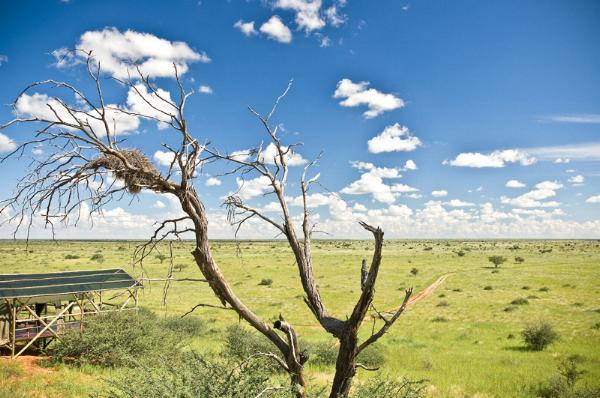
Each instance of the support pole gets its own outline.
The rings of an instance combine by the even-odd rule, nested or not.
[[[13,299],[12,303],[11,330],[11,358],[15,358],[16,338],[16,303],[14,299]]]

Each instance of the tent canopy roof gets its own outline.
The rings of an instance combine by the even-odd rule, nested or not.
[[[121,269],[112,269],[81,271],[70,271],[49,273],[27,274],[0,274],[0,299],[5,299],[29,297],[65,295],[98,291],[134,288],[142,284]]]

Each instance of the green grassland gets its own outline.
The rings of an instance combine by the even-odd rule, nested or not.
[[[431,397],[534,397],[533,387],[555,374],[559,361],[571,355],[579,355],[584,373],[581,383],[600,387],[600,241],[414,241],[392,240],[385,242],[383,262],[377,287],[375,306],[380,310],[390,310],[399,305],[408,286],[419,292],[445,273],[451,275],[436,291],[407,310],[388,335],[377,343],[386,356],[383,371],[395,375],[429,379]],[[237,294],[262,317],[273,321],[280,313],[294,326],[304,341],[336,343],[321,330],[302,301],[302,293],[292,255],[284,242],[262,241],[215,241],[212,245],[216,258]],[[131,267],[131,255],[137,242],[111,241],[30,242],[27,250],[24,242],[2,241],[0,245],[0,273],[37,272],[122,267],[138,276],[143,270]],[[361,258],[371,256],[373,243],[368,241],[314,241],[315,274],[328,310],[339,317],[349,314],[358,294]],[[167,304],[163,306],[163,283],[146,284],[140,304],[158,313],[182,314],[198,303],[218,304],[204,283],[175,282],[168,293]],[[44,378],[50,396],[82,396],[102,386],[102,379],[112,371],[62,366]],[[193,312],[209,325],[209,333],[192,344],[194,349],[217,352],[223,343],[225,327],[239,321],[233,312],[204,308]],[[559,341],[540,353],[524,350],[520,332],[527,325],[542,319],[552,323],[560,335]],[[173,244],[174,264],[182,267],[175,277],[201,277],[190,254],[192,247],[188,242],[177,242]],[[165,277],[170,262],[150,256],[143,267],[148,277]],[[321,383],[331,377],[330,370],[309,364],[307,371],[312,382]],[[0,374],[4,384],[17,377],[7,361],[0,361]],[[491,255],[503,255],[509,260],[496,271],[488,260]],[[40,389],[39,382],[27,381],[18,388]],[[512,300],[527,297],[528,305],[511,305]],[[526,259],[521,265],[513,261],[517,255]],[[259,284],[262,279],[272,279],[270,286]],[[365,337],[371,329],[369,320],[364,329]],[[164,244],[160,251],[168,256],[168,246]],[[100,261],[91,259],[94,254],[102,254]],[[412,268],[419,270],[415,276],[409,272]],[[371,376],[359,371],[359,378]]]

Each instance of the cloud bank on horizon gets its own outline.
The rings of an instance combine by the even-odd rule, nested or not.
[[[504,124],[478,119],[480,134],[474,134],[466,122],[445,115],[446,125],[431,123],[420,115],[441,112],[432,104],[437,97],[418,96],[419,87],[404,91],[410,72],[377,74],[378,67],[360,56],[360,46],[346,44],[379,21],[373,17],[367,22],[350,1],[276,0],[245,7],[256,7],[257,13],[230,11],[219,16],[219,25],[231,33],[221,44],[216,36],[195,40],[168,33],[169,26],[155,31],[107,26],[85,31],[50,52],[55,60],[43,73],[82,84],[84,55],[91,51],[94,60],[100,63],[110,89],[111,127],[99,126],[92,112],[86,119],[92,129],[118,136],[144,151],[163,172],[172,164],[172,154],[160,146],[169,142],[169,110],[162,99],[176,98],[175,69],[198,94],[187,115],[198,127],[199,140],[209,140],[239,159],[259,158],[272,165],[277,165],[275,146],[270,142],[255,153],[247,149],[263,139],[254,125],[235,120],[241,113],[232,114],[222,130],[199,105],[225,107],[237,91],[264,104],[272,103],[279,91],[270,83],[263,92],[244,92],[244,86],[233,84],[223,51],[230,42],[250,49],[252,72],[240,71],[241,79],[256,79],[264,85],[263,76],[256,76],[257,67],[278,62],[310,69],[315,67],[308,54],[318,57],[325,51],[339,51],[356,60],[356,64],[324,64],[325,76],[302,75],[300,99],[294,99],[294,88],[281,105],[284,113],[278,126],[289,150],[286,160],[291,167],[288,201],[298,215],[302,205],[295,179],[319,151],[323,150],[321,190],[307,197],[313,218],[328,237],[351,238],[365,237],[356,221],[380,225],[390,238],[600,238],[600,138],[597,134],[600,121],[600,93],[592,97],[590,107],[567,112],[531,110],[523,123],[541,133],[528,134]],[[175,200],[144,191],[133,201],[123,200],[73,229],[58,229],[58,237],[71,238],[146,238],[156,220],[179,214]],[[226,195],[234,193],[266,212],[277,211],[265,177],[257,175],[230,175],[222,165],[198,165],[196,180],[210,214],[211,237],[232,238],[234,233],[220,204]],[[61,91],[45,91],[34,88],[20,96],[12,112],[14,116],[47,120],[74,118],[65,104],[78,104],[78,98],[63,97]],[[12,128],[0,132],[0,157],[14,151],[29,133]],[[240,237],[261,238],[277,236],[269,226],[251,219],[241,231]],[[22,162],[0,165],[0,183],[13,185],[26,165]],[[0,85],[10,79],[1,71],[12,65],[30,62],[0,47]],[[155,92],[148,92],[142,84],[128,90],[117,81],[139,81],[140,75],[154,82]],[[53,149],[42,142],[25,155],[33,161]],[[297,118],[285,108],[287,100],[308,111]],[[49,236],[38,221],[33,219],[34,237]],[[484,132],[485,128],[506,134],[505,140]],[[10,225],[0,226],[0,237],[9,237]],[[4,104],[19,91],[3,92]],[[402,10],[408,14],[420,11],[417,4]],[[361,40],[387,40],[378,33]],[[388,48],[404,48],[390,37]],[[30,79],[25,68],[17,83]],[[381,61],[393,56],[379,49]],[[11,208],[0,213],[0,220],[11,215]],[[296,52],[290,64],[280,59]],[[462,118],[473,114],[470,109],[463,109]],[[150,121],[132,113],[150,114]],[[234,137],[228,130],[245,131]],[[311,93],[302,93],[305,83]],[[441,87],[436,96],[446,95]],[[90,209],[83,208],[83,220]],[[9,195],[3,191],[0,201]],[[588,111],[595,106],[599,113]]]

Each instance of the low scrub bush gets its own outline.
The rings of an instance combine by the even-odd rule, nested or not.
[[[262,279],[259,283],[258,285],[261,286],[271,286],[273,282],[273,280],[271,279]]]
[[[234,325],[227,328],[226,333],[226,341],[224,353],[233,358],[239,360],[244,360],[254,354],[261,352],[278,352],[276,347],[265,337],[257,333],[239,325]]]
[[[529,304],[529,301],[525,298],[518,298],[511,301],[512,306],[513,305],[525,305]]]
[[[421,398],[426,396],[426,387],[425,380],[419,380],[415,381],[404,378],[397,379],[393,379],[381,377],[376,377],[362,384],[356,385],[351,396],[353,398]]]
[[[551,324],[545,321],[542,321],[537,324],[526,327],[521,334],[528,349],[536,351],[541,351],[549,345],[553,343],[558,337],[558,335]]]
[[[101,397],[112,398],[169,398],[173,397],[182,398],[245,398],[263,396],[271,398],[293,398],[294,396],[289,389],[287,380],[274,380],[273,374],[260,360],[241,362],[226,358],[208,358],[194,352],[188,352],[174,357],[165,356],[148,364],[142,364],[138,367],[113,378],[109,382],[109,391]],[[271,390],[275,386],[282,386]],[[263,393],[268,390],[268,394]]]
[[[206,325],[200,318],[192,316],[188,316],[183,318],[178,316],[172,316],[166,318],[159,323],[168,330],[183,337],[197,337],[201,336],[205,333],[207,328]]]
[[[49,353],[56,361],[84,364],[88,363],[107,367],[128,366],[134,357],[139,360],[177,351],[181,337],[167,328],[164,328],[153,313],[141,310],[140,312],[118,312],[98,315],[84,319],[83,330],[72,330],[68,332],[50,348]]]
[[[372,368],[376,368],[382,366],[385,362],[385,357],[382,350],[376,345],[370,345],[359,354],[357,358],[357,363],[360,363],[368,367]]]
[[[338,346],[329,342],[319,342],[321,343],[311,344],[310,343],[300,344],[301,348],[306,347],[309,354],[309,359],[311,364],[327,366],[335,365],[337,358],[338,350]]]
[[[78,255],[68,254],[63,257],[68,260],[73,259],[78,259],[81,257]]]
[[[90,259],[90,260],[99,262],[100,263],[104,262],[104,256],[102,254],[98,253],[92,255]]]

